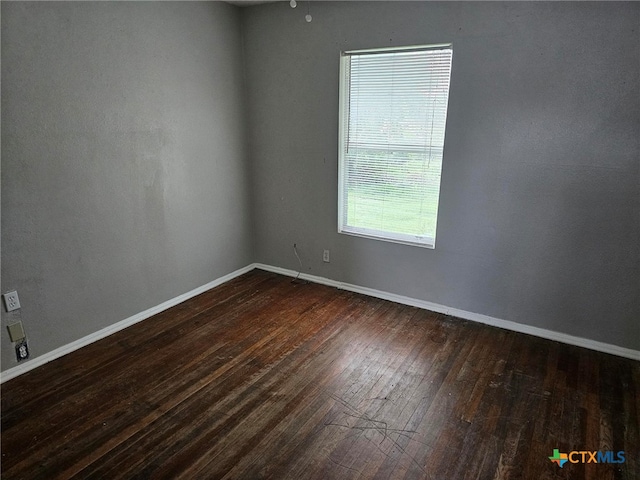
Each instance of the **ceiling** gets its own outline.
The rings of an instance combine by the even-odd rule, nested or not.
[[[227,3],[241,7],[245,7],[262,4],[269,3],[274,3],[279,0],[257,0],[259,1],[251,0],[225,0],[226,2]]]

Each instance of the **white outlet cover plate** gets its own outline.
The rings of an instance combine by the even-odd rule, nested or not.
[[[12,291],[6,293],[2,295],[5,305],[7,312],[10,312],[21,308],[17,291]]]

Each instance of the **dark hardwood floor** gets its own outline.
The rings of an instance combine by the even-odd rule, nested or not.
[[[640,363],[315,284],[307,284],[257,269],[154,317],[2,384],[2,479],[98,478],[277,479],[639,479]],[[565,463],[562,468],[549,460],[555,448],[564,454],[573,451],[625,451],[625,463]]]

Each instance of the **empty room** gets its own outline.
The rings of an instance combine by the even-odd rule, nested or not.
[[[640,479],[640,2],[570,2],[288,1],[192,1],[1,2],[1,474],[3,479],[544,479]]]

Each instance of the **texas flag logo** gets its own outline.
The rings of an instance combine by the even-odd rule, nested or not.
[[[553,452],[553,456],[548,457],[551,461],[557,463],[560,468],[562,468],[564,464],[568,461],[568,455],[565,453],[560,453],[558,449],[554,449]]]

